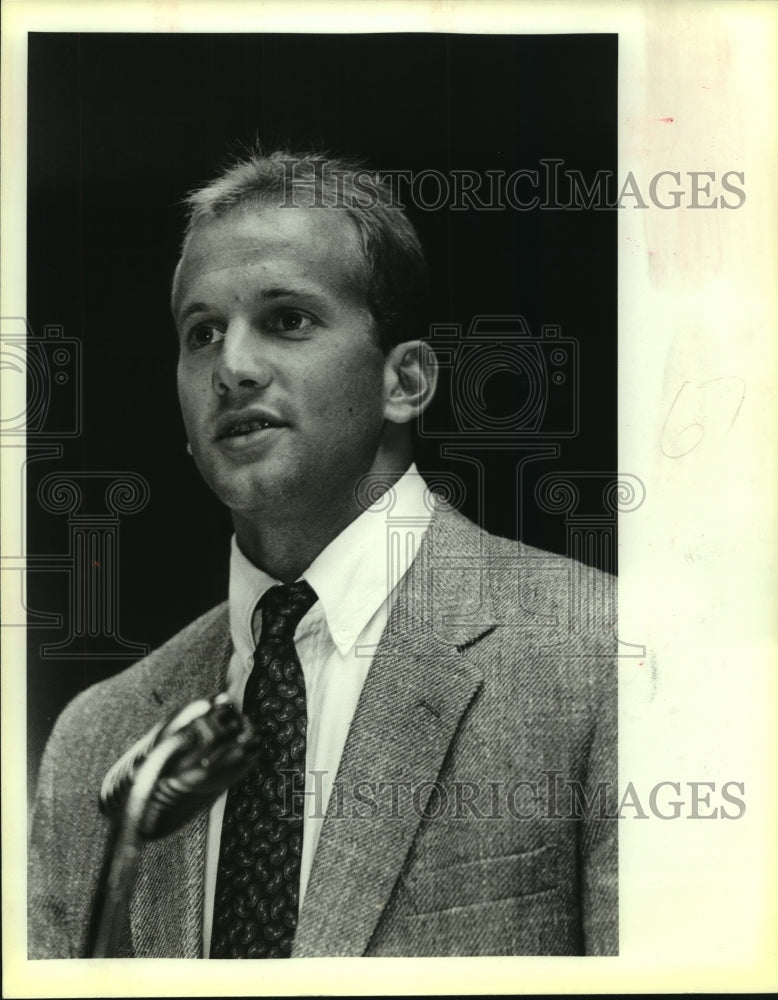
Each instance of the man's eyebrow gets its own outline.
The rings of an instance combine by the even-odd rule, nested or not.
[[[259,296],[260,301],[274,301],[286,298],[294,298],[305,299],[319,303],[323,302],[326,296],[315,288],[297,287],[285,287],[279,286],[263,290]],[[200,301],[195,301],[186,306],[178,316],[179,324],[193,314],[209,311],[210,307],[207,303]]]
[[[280,287],[280,286],[264,290],[260,295],[261,299],[272,301],[282,298],[297,297],[317,300],[321,300],[323,297],[322,293],[314,288],[298,287]]]
[[[307,288],[303,286],[295,288],[278,286],[274,288],[265,288],[259,294],[259,302],[275,302],[281,299],[297,299],[303,302],[310,302],[312,306],[323,308],[327,301],[327,293],[314,288]],[[206,302],[190,302],[188,306],[179,313],[176,322],[182,323],[195,313],[209,312],[212,307]]]
[[[177,321],[181,322],[193,314],[200,312],[204,312],[208,310],[207,304],[197,301],[199,302],[194,302],[187,306],[177,317]]]

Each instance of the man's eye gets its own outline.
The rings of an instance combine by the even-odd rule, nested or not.
[[[312,325],[313,321],[310,316],[298,310],[292,309],[285,309],[274,317],[270,324],[270,329],[274,332],[288,333],[289,332],[299,332],[305,330]]]
[[[186,338],[189,345],[195,349],[205,347],[223,338],[225,333],[216,325],[209,323],[201,323],[196,325],[187,333]]]

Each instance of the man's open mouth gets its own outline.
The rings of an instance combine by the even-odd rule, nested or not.
[[[250,438],[258,433],[282,426],[282,422],[273,413],[263,412],[259,410],[247,410],[243,412],[224,416],[217,425],[215,439],[224,441]]]
[[[264,430],[277,425],[265,420],[254,420],[236,423],[230,426],[222,433],[221,437],[226,438],[244,436],[254,432]]]

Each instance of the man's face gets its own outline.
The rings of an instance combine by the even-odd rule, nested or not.
[[[340,210],[254,207],[235,211],[200,226],[192,236],[179,266],[174,305],[179,338],[178,388],[184,421],[196,464],[207,483],[234,513],[248,513],[287,504],[310,511],[349,499],[360,476],[374,468],[384,423],[386,357],[380,350],[358,276],[362,262],[357,234],[347,216]]]

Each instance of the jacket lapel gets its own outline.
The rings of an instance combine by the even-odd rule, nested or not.
[[[130,924],[135,957],[175,957],[196,958],[201,956],[204,871],[209,811],[205,810],[173,835],[142,844],[136,883],[130,906]],[[152,693],[149,705],[150,718],[158,720],[182,705],[199,697],[209,697],[224,689],[231,648],[226,604],[222,610],[192,642],[192,649],[188,657],[181,656],[161,678]]]
[[[481,684],[481,675],[463,650],[495,626],[483,571],[485,534],[450,508],[439,507],[413,564],[399,590],[387,627],[375,654],[351,726],[316,853],[296,935],[293,957],[355,955],[363,954],[400,873],[426,805],[441,767],[460,720]],[[377,814],[361,819],[353,793],[359,782],[374,782],[370,793],[378,808]]]

